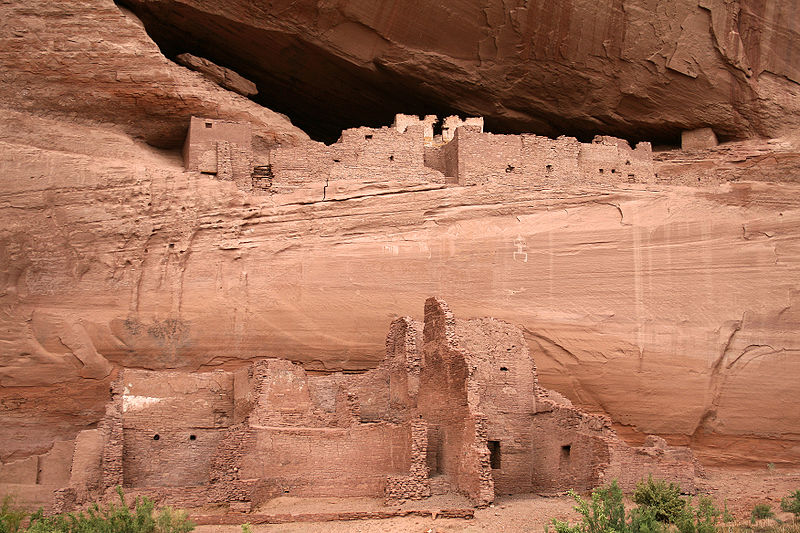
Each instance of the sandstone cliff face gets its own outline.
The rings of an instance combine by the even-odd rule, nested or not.
[[[796,1],[766,2],[758,0],[621,0],[556,2],[508,0],[446,2],[350,0],[330,3],[308,0],[259,4],[243,0],[120,0],[140,15],[151,34],[169,54],[193,52],[237,71],[262,86],[261,102],[294,116],[302,127],[334,141],[342,127],[387,124],[398,109],[407,112],[454,111],[485,116],[490,129],[590,136],[601,132],[628,138],[671,141],[678,138],[680,130],[710,125],[725,139],[759,135],[774,136],[797,124],[800,71],[796,58],[800,50],[800,19],[794,15],[800,7]]]
[[[63,3],[38,1],[0,5],[0,107],[0,461],[40,454],[100,420],[118,368],[228,370],[260,356],[286,357],[318,370],[366,369],[380,360],[386,327],[396,315],[421,316],[419,302],[434,294],[444,297],[461,317],[492,315],[523,327],[543,384],[568,396],[579,405],[609,414],[633,441],[644,431],[691,443],[706,461],[797,461],[800,457],[798,301],[800,209],[797,142],[789,139],[751,149],[664,156],[656,173],[688,187],[665,184],[520,189],[397,184],[332,184],[323,203],[323,186],[291,195],[251,196],[226,183],[184,171],[177,150],[159,151],[142,143],[178,147],[192,114],[250,121],[261,145],[301,143],[307,137],[284,118],[167,61],[136,22],[105,0]],[[678,127],[707,121],[731,135],[790,126],[797,116],[770,114],[793,109],[790,54],[794,30],[770,23],[772,12],[751,19],[764,43],[787,34],[786,49],[766,48],[748,80],[737,66],[717,58],[694,78],[665,67],[638,78],[613,77],[627,69],[644,72],[649,64],[594,58],[571,68],[569,50],[576,42],[567,28],[553,34],[504,77],[505,59],[486,59],[486,78],[478,60],[457,50],[464,39],[454,37],[445,53],[417,52],[418,64],[404,56],[401,37],[422,51],[442,27],[458,28],[463,19],[455,7],[449,27],[428,13],[421,21],[438,20],[437,32],[405,27],[400,7],[385,23],[396,36],[375,42],[382,53],[363,58],[369,72],[423,72],[426,99],[449,94],[466,109],[535,128],[540,116],[494,104],[514,93],[525,109],[558,109],[564,127],[585,121],[644,134],[665,123]],[[257,18],[260,24],[286,24],[274,35],[293,35],[294,51],[304,52],[296,32],[318,12],[310,7]],[[216,14],[216,29],[254,15],[234,2]],[[357,41],[375,34],[368,23],[344,25],[340,48]],[[616,99],[624,80],[643,79],[644,100]],[[586,98],[575,100],[575,71],[588,72]],[[725,98],[747,93],[757,80],[759,93],[746,106]],[[561,101],[540,87],[541,78],[564,93]],[[525,68],[553,64],[545,79]],[[696,12],[714,21],[715,3]],[[373,20],[363,5],[351,20]],[[392,78],[403,87],[420,85],[398,74]],[[560,34],[565,48],[544,54]],[[628,101],[628,113],[604,104]],[[318,85],[294,93],[302,102]],[[645,16],[627,4],[624,17]],[[755,10],[742,4],[738,21]],[[170,7],[172,13],[184,13],[187,3]],[[471,80],[476,92],[466,93],[464,80]]]
[[[0,107],[23,110],[42,116],[57,116],[77,122],[93,122],[117,126],[127,133],[156,146],[175,147],[183,142],[191,114],[253,122],[258,145],[293,144],[307,139],[307,135],[292,125],[286,117],[254,104],[245,98],[225,90],[196,73],[168,61],[147,35],[136,17],[119,9],[109,0],[86,0],[63,2],[35,1],[27,2],[3,2],[0,9]]]
[[[361,191],[356,185],[329,186],[336,201],[322,201],[322,187],[295,195],[249,196],[229,184],[182,171],[180,160],[154,154],[119,135],[87,128],[77,130],[93,152],[79,153],[32,134],[58,131],[59,123],[15,114],[3,126],[2,262],[3,346],[0,376],[3,412],[3,459],[45,449],[53,439],[96,421],[107,396],[106,384],[115,367],[192,369],[233,368],[259,356],[287,357],[316,369],[371,368],[381,356],[385,329],[395,314],[420,315],[419,300],[428,294],[441,294],[464,316],[497,316],[524,327],[544,384],[638,432],[658,433],[697,444],[707,458],[735,460],[797,460],[798,400],[794,390],[798,373],[797,294],[800,211],[796,184],[735,183],[699,188],[641,186],[548,190],[432,186]],[[64,396],[81,408],[66,414]],[[22,139],[7,124],[25,124]]]

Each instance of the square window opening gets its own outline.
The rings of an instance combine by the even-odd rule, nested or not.
[[[561,459],[567,462],[570,458],[571,452],[571,445],[567,444],[569,445],[565,445],[561,446]]]

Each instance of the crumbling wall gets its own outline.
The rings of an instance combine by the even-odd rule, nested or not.
[[[420,376],[420,386],[418,398],[418,410],[430,428],[428,451],[428,465],[433,475],[445,475],[455,489],[465,494],[478,505],[486,505],[494,499],[494,492],[487,443],[485,415],[477,411],[478,403],[467,356],[457,345],[454,319],[446,304],[441,300],[429,297],[425,306],[425,323],[423,332],[424,352],[424,362]]]
[[[239,479],[254,479],[251,498],[254,503],[271,497],[288,494],[296,496],[378,496],[384,493],[388,475],[400,475],[410,470],[411,435],[409,424],[374,423],[370,424],[355,424],[346,428],[321,428],[287,427],[253,428],[252,447],[246,450],[236,466]]]
[[[587,490],[599,485],[603,470],[610,460],[609,440],[610,440],[608,421],[601,417],[588,415],[570,406],[562,406],[546,400],[539,400],[538,411],[531,423],[534,438],[531,442],[532,483],[536,491],[553,492],[570,489]]]
[[[332,166],[335,162],[328,146],[317,142],[310,142],[296,147],[283,147],[274,149],[270,153],[270,159],[273,176],[271,190],[276,193],[288,193],[292,191],[315,183],[324,184],[330,179]]]
[[[402,133],[393,128],[382,128],[378,129],[360,128],[345,130],[338,142],[330,147],[331,153],[335,160],[331,170],[331,179],[343,180],[374,181],[420,179],[443,182],[443,176],[424,166],[424,125],[410,125]]]
[[[591,144],[581,143],[570,137],[560,137],[556,139],[527,134],[517,135],[498,135],[478,132],[475,128],[459,127],[453,142],[457,142],[458,164],[457,173],[459,185],[499,184],[524,187],[592,183],[648,182],[654,178],[650,143],[639,143],[635,150],[630,148],[627,141],[610,137],[597,137]]]
[[[533,490],[531,443],[541,437],[533,435],[531,419],[536,411],[536,369],[521,331],[508,323],[490,318],[465,321],[457,319],[455,329],[458,346],[469,355],[468,364],[473,368],[471,380],[477,391],[478,409],[486,418],[487,438],[492,476],[496,493],[519,493]]]
[[[620,441],[616,441],[609,447],[610,453],[609,463],[599,480],[603,483],[616,479],[623,490],[628,491],[635,490],[637,482],[651,475],[656,479],[662,479],[679,484],[684,492],[693,493],[697,490],[695,482],[697,466],[693,455],[690,449],[686,447],[670,447],[663,438],[650,434],[642,447],[631,447]]]
[[[431,495],[431,484],[429,478],[429,470],[427,464],[428,432],[428,427],[426,422],[420,419],[414,419],[411,423],[411,454],[410,459],[411,465],[408,473],[404,475],[388,475],[385,491],[385,495],[388,502],[425,498]]]
[[[652,151],[650,143],[644,142],[639,142],[634,150],[625,140],[607,136],[598,136],[589,144],[581,143],[578,163],[583,179],[587,181],[616,182],[648,182],[654,180],[654,174],[652,162]]]
[[[423,129],[423,136],[426,141],[434,139],[434,124],[439,121],[437,115],[427,115],[422,118],[418,116],[414,115],[396,114],[392,127],[399,132],[403,133],[407,131],[408,127],[413,126],[421,126]]]
[[[267,359],[254,363],[249,369],[236,371],[234,382],[235,416],[237,423],[246,421],[251,427],[346,427],[352,424],[359,416],[354,383],[357,377],[337,374],[310,376],[302,367],[287,360]]]
[[[274,149],[271,153],[271,166],[273,174],[272,187],[273,192],[287,192],[316,183],[323,184],[333,180],[348,180],[366,182],[409,180],[422,180],[434,182],[444,182],[444,176],[436,170],[425,166],[424,145],[425,125],[412,123],[401,130],[386,127],[377,129],[363,127],[345,130],[337,142],[329,146],[318,143],[311,143],[298,147]]]
[[[461,127],[468,126],[472,131],[483,132],[484,122],[483,117],[468,117],[462,120],[459,116],[448,116],[443,120],[442,127],[442,138],[443,142],[450,142],[454,138],[456,130]]]

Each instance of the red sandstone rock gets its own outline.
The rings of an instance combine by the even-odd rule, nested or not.
[[[376,2],[372,0],[350,0],[331,6],[310,0],[254,5],[246,0],[125,0],[143,19],[153,35],[169,53],[193,52],[232,69],[257,82],[267,92],[265,102],[299,119],[301,126],[323,130],[334,140],[343,127],[385,124],[396,111],[416,112],[449,111],[485,116],[490,129],[503,128],[553,135],[568,133],[591,137],[600,133],[647,140],[670,139],[677,144],[680,130],[711,126],[722,138],[785,134],[798,126],[800,26],[795,15],[800,5],[794,0],[776,2],[707,0],[599,2],[584,0],[564,2]]]
[[[115,125],[127,133],[157,146],[179,147],[185,137],[189,117],[195,115],[246,121],[252,123],[258,145],[292,144],[308,138],[283,116],[255,104],[240,95],[225,90],[202,75],[182,67],[166,59],[147,35],[136,17],[118,7],[110,0],[87,0],[64,2],[38,1],[0,4],[0,68],[3,78],[0,88],[0,107],[29,112],[44,117],[59,117],[79,123],[88,121]]]
[[[109,435],[102,482],[109,487],[125,478],[119,452],[126,429],[105,417],[111,381],[126,368],[166,371],[238,370],[257,358],[280,357],[302,363],[307,371],[366,370],[379,361],[386,327],[397,315],[417,314],[420,299],[436,291],[465,316],[491,315],[521,325],[543,382],[580,406],[605,415],[634,443],[655,432],[673,443],[689,443],[706,462],[798,461],[797,305],[800,150],[792,137],[724,144],[708,150],[655,152],[652,178],[642,185],[607,176],[584,183],[572,174],[563,179],[519,181],[492,162],[504,182],[460,188],[432,182],[428,174],[385,177],[379,151],[347,154],[361,165],[328,184],[316,176],[288,194],[251,194],[230,183],[184,170],[179,152],[191,115],[249,122],[254,130],[254,156],[266,156],[270,147],[307,143],[306,136],[281,117],[165,60],[135,20],[104,0],[64,3],[29,2],[0,5],[0,107],[0,422],[1,479],[30,480],[32,463],[45,465],[45,485],[14,484],[22,501],[54,503],[50,480],[87,482],[70,464],[95,473],[96,431]],[[761,100],[741,108],[744,118],[717,133],[771,132],[793,123],[791,85],[755,68]],[[729,121],[741,93],[733,91],[735,103],[697,110],[664,97],[664,110],[619,104],[632,112],[631,132],[647,131],[649,117],[683,128]],[[378,387],[357,408],[364,420],[401,415],[403,405]],[[316,402],[337,403],[339,378],[319,377]],[[567,114],[584,116],[600,104],[589,98],[577,106],[558,105]],[[790,73],[793,66],[778,54],[763,54],[772,71]],[[316,418],[319,424],[339,424],[356,416],[348,409]],[[752,42],[772,17],[751,18]],[[179,490],[188,502],[205,502],[203,491]],[[309,142],[306,149],[328,156],[336,149]],[[674,88],[696,83],[663,73]],[[422,53],[444,69],[449,59]],[[142,141],[176,149],[158,152]],[[70,463],[64,442],[75,442]],[[705,70],[692,80],[713,79]],[[144,480],[155,473],[139,469]],[[464,108],[479,109],[484,99]],[[518,97],[536,99],[521,89]]]

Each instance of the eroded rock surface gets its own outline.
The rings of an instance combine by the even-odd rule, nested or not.
[[[179,151],[192,115],[251,123],[257,154],[279,144],[326,150],[280,116],[167,60],[133,18],[104,0],[65,3],[38,1],[0,4],[0,181],[0,461],[30,476],[32,464],[66,454],[63,444],[104,419],[110,384],[122,369],[199,371],[234,370],[266,356],[289,359],[314,372],[369,370],[380,360],[387,325],[399,315],[416,314],[420,299],[438,293],[465,317],[491,315],[522,326],[542,382],[584,408],[607,414],[632,443],[651,432],[692,446],[704,462],[799,461],[800,399],[797,394],[800,261],[800,148],[793,137],[725,144],[707,150],[654,152],[653,179],[647,182],[511,183],[465,187],[410,178],[311,181],[289,194],[251,194],[228,182],[185,170]],[[391,44],[441,34],[404,29],[401,9],[385,23],[395,36],[362,59],[371,77],[357,78],[365,110],[382,94],[378,73],[424,72],[424,99],[457,102],[461,109],[478,110],[515,92],[530,116],[505,104],[488,109],[488,119],[544,130],[543,115],[555,128],[596,130],[599,124],[629,136],[711,124],[720,136],[775,131],[795,123],[791,54],[794,30],[771,23],[791,2],[762,14],[742,3],[737,20],[763,30],[741,38],[785,45],[720,45],[734,60],[696,70],[697,78],[672,71],[595,55],[580,64],[588,85],[574,83],[571,61],[573,19],[506,76],[502,60],[459,56],[460,37],[444,52],[415,52],[421,63],[408,60],[404,50],[437,50],[435,43]],[[307,51],[296,34],[317,12],[297,9],[272,36],[295,43],[274,60],[301,65]],[[341,48],[374,34],[369,25],[348,25],[327,35],[331,43],[341,30]],[[344,59],[325,74],[334,93],[351,79]],[[215,15],[218,22],[253,16],[233,5]],[[645,80],[631,89],[638,99],[614,97],[627,80]],[[301,83],[292,97],[304,102],[320,87]],[[420,87],[413,76],[391,76],[397,87]],[[696,12],[714,21],[718,8],[711,4]],[[626,6],[625,21],[645,16],[633,6]],[[702,40],[683,41],[705,58]],[[453,36],[464,19],[453,6]],[[69,473],[56,468],[44,478],[61,479]],[[627,77],[625,68],[649,73],[643,78]],[[553,100],[547,87],[557,87],[564,98]],[[350,18],[377,17],[364,8]],[[591,88],[577,98],[573,87]],[[553,70],[527,71],[547,63]]]
[[[800,26],[797,1],[766,2],[755,0],[622,0],[555,2],[516,0],[446,2],[349,0],[332,4],[308,0],[254,4],[246,0],[120,0],[141,16],[149,32],[169,55],[191,52],[233,69],[260,85],[263,103],[291,115],[300,126],[332,142],[344,127],[387,124],[396,111],[445,114],[452,111],[485,116],[490,130],[531,131],[550,135],[571,134],[590,138],[596,134],[610,134],[631,139],[678,142],[681,130],[711,126],[723,140],[757,135],[776,136],[796,127],[800,92]]]
[[[293,144],[307,139],[307,135],[296,127],[285,117],[255,104],[244,97],[225,90],[202,75],[182,67],[166,59],[148,37],[138,19],[109,0],[86,0],[63,2],[37,0],[29,2],[7,2],[0,5],[0,107],[27,111],[40,116],[56,116],[79,123],[91,122],[117,126],[127,133],[156,146],[175,148],[183,143],[190,115],[199,115],[251,122],[256,132],[256,142],[260,145]]]
[[[256,357],[285,357],[317,370],[369,369],[381,356],[385,327],[398,314],[414,314],[419,300],[432,292],[446,297],[466,316],[497,316],[524,327],[544,384],[570,397],[578,405],[605,412],[635,434],[655,433],[695,445],[707,460],[796,460],[799,405],[795,389],[797,367],[798,191],[796,183],[745,182],[697,183],[688,169],[691,188],[656,183],[567,186],[560,188],[337,183],[281,195],[249,195],[229,183],[184,170],[179,156],[158,153],[117,133],[9,112],[3,115],[1,163],[4,183],[0,204],[3,287],[1,391],[3,397],[2,460],[45,452],[53,442],[97,422],[107,399],[107,384],[117,367],[198,370],[237,367]],[[322,201],[324,186],[333,195]]]

